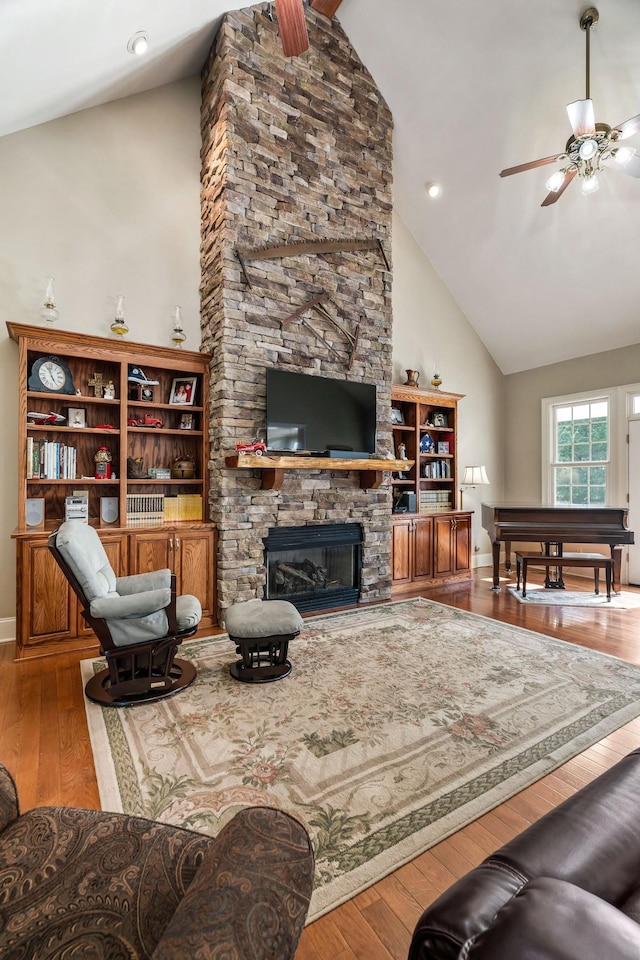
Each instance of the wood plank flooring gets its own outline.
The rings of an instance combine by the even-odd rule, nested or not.
[[[422,911],[444,890],[486,856],[640,744],[640,719],[636,719],[550,774],[306,928],[295,960],[406,960],[412,930]],[[15,662],[13,644],[0,644],[0,759],[17,779],[22,811],[41,804],[60,804],[99,808],[99,800],[86,722],[78,663],[83,655],[65,654],[45,659]],[[472,581],[421,591],[425,597],[578,644],[640,664],[640,610],[621,611],[603,608],[537,607],[521,605],[504,589],[492,593],[489,568],[480,568]],[[589,588],[587,580],[567,580],[567,587]],[[640,596],[639,589],[623,588]]]

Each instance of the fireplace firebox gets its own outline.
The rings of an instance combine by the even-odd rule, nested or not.
[[[264,540],[266,573],[265,599],[287,600],[295,605],[299,611],[305,612],[355,604],[360,596],[362,559],[362,528],[360,524],[349,523],[273,528]]]

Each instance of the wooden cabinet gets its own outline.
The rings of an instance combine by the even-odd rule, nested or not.
[[[415,462],[409,472],[393,476],[392,563],[392,587],[394,593],[443,581],[469,578],[471,574],[471,514],[456,510],[459,473],[457,460],[458,404],[463,395],[403,386],[392,386],[392,428],[396,455]]]
[[[394,586],[417,584],[425,580],[430,581],[433,576],[433,525],[430,517],[407,519],[394,519],[392,526],[392,579]]]
[[[195,529],[175,528],[169,531],[151,531],[141,532],[131,537],[131,573],[142,573],[167,567],[176,575],[177,593],[190,593],[200,600],[203,612],[200,630],[212,628],[216,623],[215,566],[216,542],[215,530],[209,529]]]
[[[215,584],[215,532],[208,520],[209,467],[208,435],[209,355],[8,322],[9,335],[18,345],[19,384],[18,475],[18,515],[15,536],[17,553],[17,656],[31,656],[94,645],[94,637],[79,616],[75,599],[47,549],[47,535],[65,519],[65,499],[81,490],[88,500],[88,522],[96,527],[118,576],[138,571],[140,538],[153,534],[156,555],[167,558],[157,565],[168,566],[178,574],[179,589],[198,594],[205,610],[200,635],[216,624]],[[103,476],[98,476],[96,453],[100,447],[108,462]],[[44,505],[44,520],[38,524],[37,513],[34,505]]]
[[[471,553],[471,513],[453,512],[446,514],[426,516],[395,516],[392,521],[392,590],[394,594],[445,581],[466,579],[470,577]]]
[[[454,515],[433,517],[434,531],[434,575],[439,578],[454,576],[461,573],[469,574],[471,563],[471,515],[458,513]]]

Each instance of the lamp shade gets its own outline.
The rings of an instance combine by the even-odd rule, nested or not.
[[[472,465],[465,467],[462,483],[466,485],[472,485],[489,484],[490,482],[487,476],[485,465]]]

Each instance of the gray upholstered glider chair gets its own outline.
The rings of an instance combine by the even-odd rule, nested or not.
[[[287,813],[268,807],[248,807],[237,813],[215,838],[126,814],[61,807],[40,807],[19,815],[16,788],[8,771],[0,763],[0,957],[10,960],[188,960],[193,957],[202,960],[292,960],[305,922],[313,883],[314,858],[306,829]]]
[[[80,601],[84,619],[96,633],[108,667],[91,678],[85,688],[86,696],[103,705],[124,706],[155,700],[178,692],[195,680],[196,669],[190,662],[176,658],[176,651],[181,642],[196,632],[202,613],[200,601],[192,595],[176,596],[176,580],[169,568],[126,577],[116,577],[97,532],[90,525],[72,519],[62,524],[49,538],[49,548]]]

